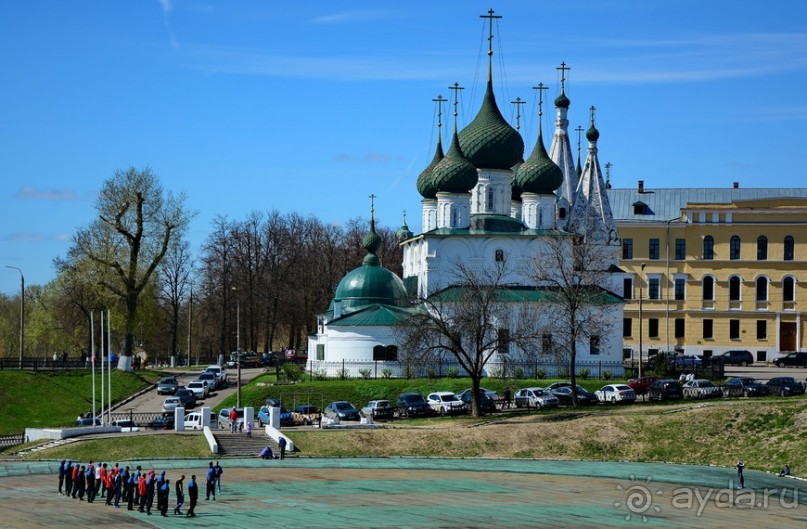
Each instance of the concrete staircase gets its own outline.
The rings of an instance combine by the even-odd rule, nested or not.
[[[231,457],[257,457],[264,447],[270,446],[274,454],[279,457],[279,448],[276,442],[262,431],[252,432],[252,436],[248,437],[243,433],[234,433],[224,430],[214,430],[213,433],[219,445],[219,455]],[[287,456],[290,455],[287,451]]]

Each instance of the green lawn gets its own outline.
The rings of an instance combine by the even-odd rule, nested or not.
[[[75,422],[77,415],[85,413],[92,408],[92,377],[90,372],[82,370],[71,371],[41,372],[2,370],[0,376],[0,435],[8,435],[22,432],[26,428],[69,426]],[[119,401],[140,389],[155,383],[163,374],[155,371],[140,371],[128,374],[114,369],[112,375],[112,394],[113,402]],[[96,389],[98,401],[100,406],[100,373],[96,371]]]

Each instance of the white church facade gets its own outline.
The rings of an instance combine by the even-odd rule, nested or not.
[[[565,63],[562,67],[560,94],[555,100],[556,118],[552,142],[548,153],[540,129],[535,146],[525,160],[524,142],[519,132],[504,119],[496,103],[492,79],[492,52],[489,48],[487,86],[480,110],[472,121],[459,132],[455,121],[450,147],[445,154],[439,132],[434,158],[418,177],[417,189],[421,196],[422,222],[420,234],[411,233],[405,222],[397,234],[403,249],[403,279],[383,267],[375,254],[381,243],[372,223],[363,245],[368,252],[361,266],[343,277],[327,310],[319,315],[317,332],[308,336],[308,369],[320,374],[353,376],[403,376],[409,374],[403,360],[408,353],[399,345],[401,321],[423,300],[455,287],[457,263],[475,271],[506,264],[506,276],[500,284],[513,292],[512,302],[535,312],[537,325],[546,327],[543,342],[528,351],[510,348],[505,352],[493,351],[489,372],[506,362],[538,366],[558,366],[557,355],[550,357],[545,343],[567,343],[563,328],[550,328],[554,309],[543,294],[553,283],[534,274],[536,261],[545,260],[549,252],[562,252],[570,257],[576,244],[586,245],[597,258],[587,265],[598,269],[596,284],[588,285],[599,294],[597,304],[589,308],[604,330],[593,337],[587,334],[576,343],[576,369],[605,370],[621,374],[623,299],[614,293],[621,287],[624,274],[618,267],[620,242],[607,196],[596,147],[599,137],[592,106],[585,162],[574,162],[566,117],[571,103],[565,93]],[[550,374],[557,370],[540,368]]]

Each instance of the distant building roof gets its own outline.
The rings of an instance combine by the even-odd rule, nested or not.
[[[643,187],[641,193],[638,188],[622,189],[611,188],[607,191],[615,221],[663,222],[681,216],[681,210],[689,205],[706,204],[729,204],[753,200],[787,198],[807,199],[807,188],[651,188]],[[637,208],[636,203],[640,203],[646,207]]]

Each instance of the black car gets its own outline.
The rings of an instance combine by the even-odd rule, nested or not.
[[[478,400],[481,413],[491,413],[496,411],[496,403],[485,391],[480,388],[478,394]],[[472,389],[469,388],[456,395],[457,397],[465,403],[468,410],[472,410]]]
[[[804,386],[792,377],[774,377],[768,381],[767,386],[771,395],[783,396],[802,395],[805,391]]]
[[[187,409],[192,409],[196,404],[196,395],[192,390],[183,388],[178,390],[174,395],[180,399],[184,408]]]
[[[744,397],[769,395],[769,387],[757,381],[751,377],[737,377],[727,380],[723,386],[724,396],[737,397],[742,396]]]
[[[359,421],[361,417],[360,411],[352,404],[346,401],[335,401],[327,405],[322,414],[327,417],[342,420],[352,420]]]
[[[683,391],[677,380],[673,379],[659,379],[649,386],[646,393],[648,400],[655,400],[662,401],[666,400],[683,399]]]
[[[573,404],[572,397],[572,390],[571,386],[560,386],[551,390],[551,392],[558,400],[560,405],[570,406]],[[595,405],[599,403],[599,401],[595,395],[580,386],[577,386],[577,401],[579,405]]]
[[[396,403],[397,411],[399,417],[418,417],[429,416],[433,414],[433,411],[423,396],[417,393],[403,393],[399,395]]]
[[[173,412],[165,412],[162,416],[156,417],[145,425],[147,428],[161,430],[169,430],[174,429],[174,416]]]
[[[730,350],[711,358],[713,362],[720,362],[724,365],[735,365],[744,366],[751,365],[755,362],[751,352],[747,350]]]
[[[786,355],[782,357],[778,358],[774,361],[775,365],[781,368],[788,366],[792,366],[803,367],[807,368],[807,352],[794,352]]]

